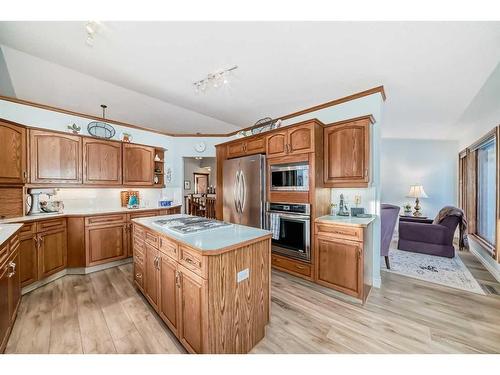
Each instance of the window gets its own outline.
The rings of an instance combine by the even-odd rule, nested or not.
[[[489,244],[494,245],[495,241],[496,211],[496,143],[494,138],[479,147],[477,151],[477,233],[482,239],[486,240]]]
[[[497,189],[498,169],[499,163],[497,150],[500,134],[500,126],[489,133],[459,154],[459,204],[466,214],[468,222],[468,232],[475,241],[485,249],[500,262],[500,257],[497,250],[498,244],[497,221],[499,217],[497,210],[499,206]]]

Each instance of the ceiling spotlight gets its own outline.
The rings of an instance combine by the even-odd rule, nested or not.
[[[233,67],[215,72],[213,73],[209,73],[205,79],[200,80],[193,83],[194,87],[195,94],[206,92],[208,88],[218,88],[229,84],[229,75],[235,70],[239,67],[235,65]]]
[[[85,30],[87,35],[86,40],[86,44],[89,46],[93,46],[94,44],[95,35],[98,33],[100,25],[98,21],[88,21],[85,26]]]

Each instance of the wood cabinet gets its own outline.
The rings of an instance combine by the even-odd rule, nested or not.
[[[266,139],[266,149],[267,157],[277,157],[289,155],[295,155],[303,153],[315,152],[315,125],[318,121],[312,120],[299,125],[290,126],[290,128],[272,132],[272,134],[268,135]]]
[[[126,258],[128,255],[128,247],[129,237],[128,224],[126,220],[127,216],[124,214],[109,214],[89,217],[85,218],[85,238],[86,266],[92,266]]]
[[[207,318],[207,314],[204,310],[207,306],[206,294],[207,292],[206,282],[204,279],[182,266],[179,266],[180,300],[180,319],[181,323],[179,329],[178,337],[182,344],[187,348],[189,352],[196,353],[204,353],[204,337],[207,333],[204,326],[205,321]]]
[[[159,284],[160,282],[160,294],[158,310],[159,315],[163,319],[170,329],[175,335],[178,335],[178,328],[180,324],[180,317],[179,313],[180,309],[180,276],[177,262],[173,259],[165,254],[160,254],[160,259],[159,263],[160,271]]]
[[[355,120],[334,124],[325,128],[323,137],[324,141],[324,180],[325,186],[334,187],[367,187],[370,180],[370,129],[374,119],[370,116]]]
[[[144,289],[146,297],[156,310],[158,309],[159,293],[159,279],[160,275],[158,261],[159,263],[159,253],[157,249],[147,243],[145,245],[145,276]]]
[[[119,223],[117,224],[111,224],[88,227],[85,229],[86,233],[85,239],[87,260],[87,266],[91,266],[125,258],[128,256],[127,245],[128,247],[128,238],[127,223]]]
[[[21,233],[19,253],[19,269],[21,286],[23,287],[28,285],[38,280],[38,275],[37,242],[37,238],[35,233],[29,232],[25,234]]]
[[[266,152],[265,137],[263,136],[252,137],[246,138],[240,141],[236,141],[231,143],[227,145],[227,158],[232,158],[244,156],[248,155],[252,155]]]
[[[48,183],[53,184],[82,183],[82,137],[66,134],[47,131],[35,130],[29,130],[30,157],[30,179],[31,183]]]
[[[272,254],[271,261],[274,268],[281,270],[306,279],[312,280],[312,267],[310,263],[308,263],[286,257],[280,256],[276,254]]]
[[[317,283],[331,288],[360,299],[364,301],[369,290],[368,286],[364,284],[364,243],[363,228],[348,226],[334,225],[315,222],[315,248],[317,261],[315,278]]]
[[[118,142],[94,139],[90,138],[83,138],[83,184],[89,184],[122,185],[122,145]]]
[[[5,241],[0,250],[0,353],[4,352],[17,312],[21,297],[19,267],[19,240],[18,231]]]
[[[66,227],[63,228],[55,229],[44,232],[38,234],[38,280],[43,279],[66,268],[67,262],[67,244]]]
[[[0,122],[0,184],[22,184],[26,182],[27,175],[26,160],[26,130],[25,128],[1,121]]]
[[[154,159],[155,149],[151,147],[133,144],[123,144],[123,185],[143,185],[145,186],[154,184]]]

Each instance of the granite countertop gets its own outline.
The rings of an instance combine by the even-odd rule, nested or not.
[[[22,227],[22,224],[0,224],[0,247],[7,240],[17,231]]]
[[[87,216],[103,214],[122,213],[131,213],[136,212],[156,210],[173,208],[182,206],[182,204],[173,204],[168,207],[147,207],[134,209],[130,209],[125,207],[111,208],[89,208],[74,210],[66,210],[62,213],[38,215],[29,216],[29,215],[5,219],[0,221],[0,225],[3,223],[12,223],[32,221],[45,220],[56,218],[66,217],[71,216]]]
[[[144,226],[158,233],[166,235],[176,241],[183,243],[200,251],[205,252],[216,252],[235,245],[267,236],[271,236],[271,232],[266,230],[242,225],[234,224],[228,226],[216,228],[189,234],[180,234],[166,228],[162,228],[152,223],[163,218],[172,218],[173,214],[167,216],[161,216],[132,219],[132,221]],[[180,214],[175,216],[180,217],[187,217],[191,215]]]
[[[319,217],[314,222],[320,222],[325,223],[351,226],[360,227],[366,227],[370,224],[375,220],[377,216],[373,215],[369,218],[363,218],[348,216],[338,216],[327,215]]]

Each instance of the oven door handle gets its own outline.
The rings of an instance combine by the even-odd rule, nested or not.
[[[281,217],[279,218],[292,219],[303,221],[310,222],[310,217],[308,216],[302,215],[284,214],[277,212],[268,211],[267,214],[271,214],[272,213],[277,214]]]

